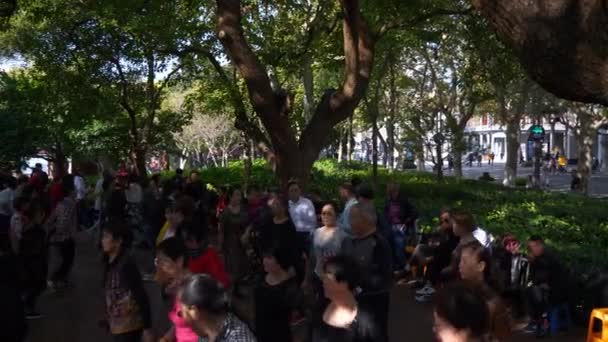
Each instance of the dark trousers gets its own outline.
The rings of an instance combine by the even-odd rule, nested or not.
[[[60,265],[56,271],[52,274],[51,279],[53,281],[66,281],[69,274],[73,265],[75,253],[75,243],[73,239],[69,239],[64,241],[53,243],[53,246],[58,250],[61,257],[61,261]]]
[[[0,214],[0,234],[8,234],[10,227],[10,223],[11,217],[9,216]]]
[[[436,260],[432,260],[427,266],[427,270],[425,276],[426,280],[430,282],[433,286],[437,286],[440,282],[441,269],[440,266],[441,266]]]
[[[373,340],[376,342],[388,342],[388,321],[390,298],[390,293],[388,291],[375,294],[362,294],[357,296],[357,300],[362,309],[370,313],[374,320],[377,328],[378,334],[376,339]]]
[[[545,313],[548,311],[549,303],[548,304],[549,291],[538,286],[534,285],[534,286],[529,287],[526,291],[528,302],[528,306],[530,310],[530,315],[533,321],[540,321]]]
[[[38,298],[46,288],[46,281],[48,260],[45,253],[44,255],[26,256],[22,256],[22,262],[24,275],[25,277],[23,287],[24,303],[26,311],[30,311],[35,310],[36,302]]]
[[[296,232],[296,236],[298,245],[299,253],[305,253],[307,256],[310,250],[311,238],[311,234],[308,232]]]
[[[394,228],[393,227],[392,236],[392,243],[394,258],[394,266],[393,264],[395,270],[401,270],[405,267],[406,259],[405,246],[406,248],[406,236],[404,231]]]
[[[297,232],[296,236],[298,245],[298,251],[296,251],[294,268],[296,275],[296,279],[299,285],[303,282],[305,276],[306,268],[306,259],[302,258],[302,253],[308,257],[309,252],[311,243],[311,235],[307,232]]]
[[[143,331],[141,330],[136,330],[136,331],[120,334],[113,335],[113,341],[116,342],[140,342],[141,340]]]
[[[2,215],[0,213],[0,250],[6,249],[8,251],[10,248],[9,232],[10,226],[10,221],[11,217],[10,216]]]
[[[321,319],[324,311],[330,302],[325,296],[322,281],[315,273],[312,277],[312,288],[314,300],[312,311],[313,318],[317,319]]]
[[[526,303],[525,294],[522,288],[511,288],[504,291],[503,297],[508,301],[511,306],[514,318],[519,318],[523,317],[526,313]]]

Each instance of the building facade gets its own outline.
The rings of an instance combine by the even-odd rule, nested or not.
[[[471,119],[468,123],[465,129],[465,141],[467,142],[468,152],[477,152],[494,153],[496,162],[505,162],[507,154],[506,127],[496,120],[490,115],[482,115]],[[558,152],[570,159],[576,159],[578,151],[576,138],[571,129],[559,121],[553,123],[549,120],[544,119],[541,123],[546,132],[545,139],[543,143],[543,152],[554,154]],[[520,122],[519,147],[518,155],[523,157],[524,160],[532,160],[534,152],[533,149],[534,143],[529,140],[529,129],[534,124],[531,118],[527,117]],[[601,156],[606,152],[606,145],[608,141],[604,133],[601,129],[595,137],[592,156],[602,160]]]

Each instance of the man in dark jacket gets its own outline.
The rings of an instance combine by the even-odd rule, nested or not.
[[[414,206],[409,201],[397,183],[388,183],[387,190],[388,200],[385,207],[384,215],[389,224],[392,228],[392,232],[391,243],[393,247],[394,261],[395,270],[401,271],[405,268],[406,262],[405,246],[407,245],[407,239],[416,237],[415,225],[418,214]]]
[[[392,235],[392,228],[380,210],[377,210],[377,219],[376,226],[377,230],[386,240],[388,242],[391,249],[391,256],[392,254],[392,246],[390,246],[390,243]],[[375,195],[371,185],[367,184],[361,184],[357,190],[357,201],[360,203],[366,203],[374,206],[374,199]]]
[[[353,237],[344,239],[341,249],[342,254],[353,258],[359,264],[362,282],[357,297],[357,301],[365,311],[372,313],[380,332],[381,337],[379,342],[388,341],[387,335],[389,302],[391,283],[392,259],[388,243],[377,230],[376,225],[377,220],[374,206],[369,203],[357,203],[351,208],[350,217]]]
[[[568,275],[565,268],[559,260],[551,253],[547,251],[543,239],[537,236],[529,238],[528,245],[530,252],[530,285],[527,290],[527,294],[532,322],[530,327],[530,331],[535,330],[538,335],[542,335],[546,334],[544,321],[546,320],[548,310],[552,307],[567,302],[568,296],[567,288],[569,283],[568,279]]]
[[[459,238],[454,235],[449,208],[445,208],[441,210],[439,218],[440,222],[437,231],[427,237],[427,242],[418,245],[412,256],[411,263],[417,265],[421,270],[426,264],[427,270],[425,276],[427,283],[433,286],[437,285],[441,271],[450,264],[452,254],[459,242]]]

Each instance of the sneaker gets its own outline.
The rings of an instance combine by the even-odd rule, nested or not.
[[[547,330],[546,328],[541,326],[541,328],[540,326],[536,332],[536,338],[543,338],[547,336]]]
[[[421,296],[424,295],[431,295],[435,293],[436,292],[434,288],[430,285],[427,284],[426,286],[421,289],[416,291],[416,294]]]
[[[432,296],[430,295],[419,295],[414,297],[416,302],[421,304],[423,303],[427,303],[431,301]]]
[[[538,327],[536,323],[534,322],[530,322],[522,331],[525,333],[529,334],[533,334],[537,332]]]
[[[26,319],[31,320],[35,319],[39,319],[43,317],[43,315],[38,312],[34,311],[30,311],[25,314]]]

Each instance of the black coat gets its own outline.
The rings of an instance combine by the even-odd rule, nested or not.
[[[19,272],[17,267],[18,263],[16,257],[11,254],[6,254],[0,256],[0,284],[0,321],[4,327],[0,331],[0,341],[13,342],[20,342],[25,340],[26,332],[26,325],[23,302],[22,303],[19,282]]]
[[[543,255],[535,258],[530,261],[530,279],[533,285],[538,286],[545,285],[549,287],[550,291],[549,299],[551,303],[557,304],[566,301],[568,297],[568,287],[570,283],[570,276],[568,271],[560,261],[549,251],[545,251]]]

